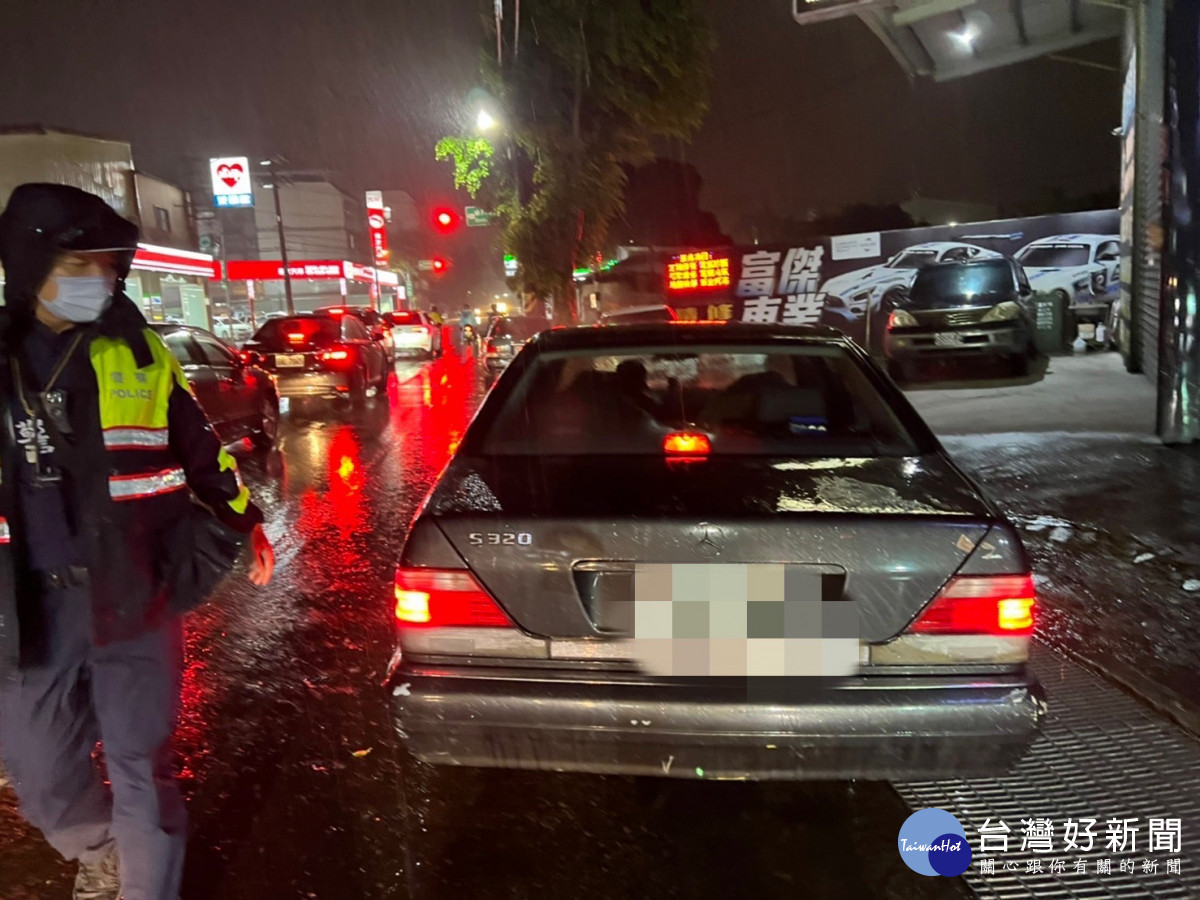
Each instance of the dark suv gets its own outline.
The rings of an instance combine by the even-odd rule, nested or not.
[[[268,320],[245,346],[245,350],[260,354],[265,368],[277,377],[280,396],[297,401],[320,399],[348,399],[357,407],[365,402],[369,388],[373,386],[380,392],[386,388],[390,369],[383,346],[371,336],[363,322],[355,315],[332,315],[315,313]]]
[[[907,294],[896,300],[888,321],[884,344],[890,370],[895,377],[911,378],[919,361],[952,357],[990,357],[1007,361],[1014,375],[1025,375],[1033,354],[1033,319],[1030,309],[1031,288],[1021,265],[1005,257],[932,264],[922,269]]]

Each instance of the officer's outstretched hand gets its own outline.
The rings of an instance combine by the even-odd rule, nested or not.
[[[250,534],[250,546],[252,557],[249,576],[252,583],[258,586],[266,586],[272,578],[275,562],[275,555],[271,544],[265,533],[262,524],[257,524]]]

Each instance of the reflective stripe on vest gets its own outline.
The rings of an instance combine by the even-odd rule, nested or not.
[[[114,450],[163,449],[169,447],[169,432],[167,428],[150,429],[146,428],[115,427],[104,430],[104,442],[107,449]]]
[[[113,500],[120,501],[139,499],[170,493],[187,487],[186,476],[182,468],[170,468],[158,472],[132,475],[115,475],[109,477],[110,493]]]

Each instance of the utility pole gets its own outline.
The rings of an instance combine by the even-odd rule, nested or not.
[[[273,182],[272,187],[274,199],[275,216],[283,271],[287,312],[289,316],[295,315],[295,309],[290,272],[281,207],[280,188],[278,177]]]
[[[286,309],[289,316],[295,315],[295,308],[286,243],[281,206],[279,172],[271,171],[272,183],[266,186],[271,188],[273,193],[275,216],[284,280],[286,303]],[[276,160],[262,160],[260,164],[269,169],[274,164]]]

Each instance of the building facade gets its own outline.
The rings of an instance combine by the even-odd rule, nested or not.
[[[122,215],[139,224],[143,235],[125,288],[130,297],[139,304],[151,322],[173,319],[209,328],[212,320],[208,292],[214,257],[198,252],[189,195],[177,186],[136,170],[131,146],[128,142],[35,125],[0,129],[0,205],[6,203],[13,189],[24,182],[45,182],[67,184],[100,196]]]

